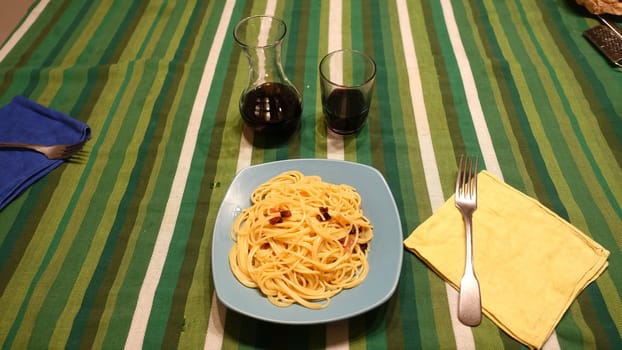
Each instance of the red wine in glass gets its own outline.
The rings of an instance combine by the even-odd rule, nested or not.
[[[336,133],[344,135],[356,133],[364,126],[368,115],[369,108],[364,95],[361,91],[354,89],[336,89],[331,92],[327,98],[323,99],[323,110],[326,117],[327,127]]]

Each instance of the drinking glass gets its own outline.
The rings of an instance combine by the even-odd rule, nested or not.
[[[347,49],[341,49],[328,54],[321,60],[319,67],[321,86],[321,95],[323,110],[327,127],[334,132],[343,135],[354,134],[361,130],[367,121],[369,109],[375,83],[376,67],[374,60],[363,52]]]

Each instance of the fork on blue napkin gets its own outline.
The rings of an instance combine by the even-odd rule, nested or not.
[[[92,134],[88,125],[63,113],[43,106],[21,96],[16,96],[10,103],[0,108],[0,141],[11,142],[21,142],[45,145],[62,144],[72,144],[88,140]],[[23,149],[1,149],[0,154],[0,211],[31,185],[65,162],[61,159],[51,160],[39,153]]]

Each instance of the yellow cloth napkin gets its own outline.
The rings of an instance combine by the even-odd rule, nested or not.
[[[541,348],[577,295],[601,274],[607,266],[608,251],[537,201],[504,183],[485,170],[478,174],[478,208],[473,215],[474,267],[480,284],[483,313],[507,333],[519,341],[531,347]],[[465,252],[465,237],[463,220],[452,197],[427,220],[420,225],[404,242],[405,246],[414,253],[457,290],[464,270]]]

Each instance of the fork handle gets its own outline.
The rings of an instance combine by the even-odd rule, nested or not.
[[[473,250],[472,227],[472,213],[467,211],[463,215],[465,225],[466,245],[465,273],[469,271],[473,272]]]
[[[468,213],[463,213],[465,223],[466,239],[466,249],[465,270],[461,281],[460,288],[458,308],[458,317],[461,322],[468,326],[476,326],[480,324],[482,316],[481,305],[481,299],[479,283],[475,275],[473,266],[472,243],[472,216],[469,211]]]
[[[461,289],[459,294],[458,313],[458,319],[465,325],[473,327],[478,326],[481,322],[482,317],[480,292],[478,283],[476,277],[472,272],[466,272],[461,281]]]
[[[0,148],[30,148],[33,146],[30,144],[16,142],[0,142]]]

